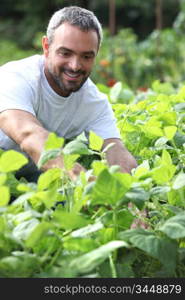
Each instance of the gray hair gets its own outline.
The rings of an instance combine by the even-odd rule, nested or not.
[[[92,30],[96,31],[98,38],[98,46],[100,46],[103,36],[102,27],[96,16],[95,16],[93,12],[83,8],[75,6],[69,6],[59,10],[54,13],[49,22],[46,33],[48,38],[49,44],[51,44],[53,40],[55,30],[62,24],[66,22],[70,24],[78,27],[83,31],[87,31]]]

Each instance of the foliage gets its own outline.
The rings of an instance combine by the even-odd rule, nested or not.
[[[94,133],[90,133],[90,143],[88,147],[83,134],[65,145],[63,139],[51,133],[39,162],[40,166],[48,159],[61,153],[64,157],[65,169],[53,168],[40,175],[37,183],[29,183],[22,179],[18,182],[13,173],[26,163],[25,157],[15,151],[1,152],[0,163],[0,277],[110,277],[185,277],[185,129],[184,125],[185,113],[185,86],[175,89],[169,84],[155,81],[148,91],[129,94],[125,99],[125,86],[120,82],[110,88],[99,84],[100,89],[107,93],[118,121],[122,139],[129,150],[137,157],[138,167],[129,174],[120,173],[116,166],[108,167],[105,158],[105,153],[100,151],[102,141]],[[89,169],[86,173],[82,172],[76,181],[72,182],[67,175],[66,170],[72,167],[75,161],[81,157],[86,156],[94,158],[95,154],[99,159],[93,160]],[[96,180],[92,182],[87,181],[91,175],[96,175]],[[13,202],[9,199],[13,196],[17,199]]]
[[[46,0],[38,2],[37,0],[31,0],[27,1],[23,0],[18,0],[14,1],[10,0],[1,0],[1,14],[0,31],[1,37],[18,42],[18,45],[27,48],[31,47],[36,32],[45,32],[48,22],[53,12],[65,6],[76,5],[84,7],[91,10],[96,14],[105,29],[109,26],[109,5],[107,0],[101,0],[103,1],[95,0],[92,1],[88,0]],[[116,10],[116,25],[118,29],[130,27],[134,30],[141,39],[146,38],[147,35],[155,29],[155,9],[156,1],[154,0],[147,1],[133,0],[115,0]],[[171,26],[176,17],[181,11],[179,6],[179,0],[163,0],[163,15],[165,28]]]
[[[185,56],[184,55],[184,44],[185,40],[183,34],[179,39],[179,34],[176,29],[167,29],[159,31],[153,31],[144,41],[138,41],[136,34],[129,28],[120,30],[118,34],[113,37],[105,32],[105,38],[98,56],[95,68],[92,77],[96,81],[111,86],[117,81],[122,81],[129,87],[133,89],[149,87],[156,78],[158,78],[162,81],[167,81],[172,83],[178,87],[179,82],[184,81]]]
[[[36,54],[36,52],[33,48],[33,50],[28,50],[26,51],[19,47],[18,46],[15,42],[8,40],[1,40],[0,55],[0,65],[1,65],[10,61],[11,60],[16,60],[24,58],[28,56],[30,56]]]

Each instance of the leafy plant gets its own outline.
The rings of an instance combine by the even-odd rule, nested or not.
[[[0,277],[7,277],[139,277],[185,277],[185,129],[184,125],[185,111],[184,101],[185,97],[185,86],[176,89],[170,84],[155,81],[150,89],[144,92],[132,92],[127,100],[123,97],[125,88],[121,82],[110,89],[101,84],[101,89],[106,92],[115,113],[123,142],[138,160],[138,167],[129,174],[120,173],[117,166],[108,167],[103,151],[101,153],[102,139],[91,131],[88,144],[84,133],[68,143],[53,133],[50,134],[38,164],[40,166],[50,159],[59,155],[63,155],[65,165],[64,169],[54,168],[42,173],[36,183],[28,182],[24,179],[17,180],[14,173],[28,161],[23,155],[12,150],[0,153]],[[71,181],[66,172],[77,160],[82,162],[88,171],[82,172],[76,181]],[[89,183],[88,179],[92,174],[96,177],[95,181]],[[12,196],[17,199],[11,201]]]

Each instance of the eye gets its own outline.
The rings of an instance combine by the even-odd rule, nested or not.
[[[60,50],[59,52],[58,50],[58,54],[63,57],[66,58],[70,56],[72,54],[68,51],[64,50]]]
[[[89,54],[90,55],[86,54],[88,55],[84,55],[84,59],[87,60],[93,59],[95,57],[93,55]]]
[[[69,57],[70,55],[70,53],[69,52],[65,52],[65,50],[63,53],[63,50],[60,54],[64,57]]]

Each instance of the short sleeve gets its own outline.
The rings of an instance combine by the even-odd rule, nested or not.
[[[0,112],[10,109],[18,109],[23,110],[29,112],[35,116],[35,114],[33,106],[33,99],[34,95],[31,87],[27,81],[20,75],[13,73],[5,71],[0,71]]]
[[[120,134],[118,129],[116,125],[116,119],[114,115],[114,113],[110,104],[108,101],[107,97],[101,93],[98,94],[101,95],[99,103],[97,101],[97,107],[95,116],[96,116],[88,125],[87,131],[93,131],[98,135],[104,139],[113,138],[120,138]]]

